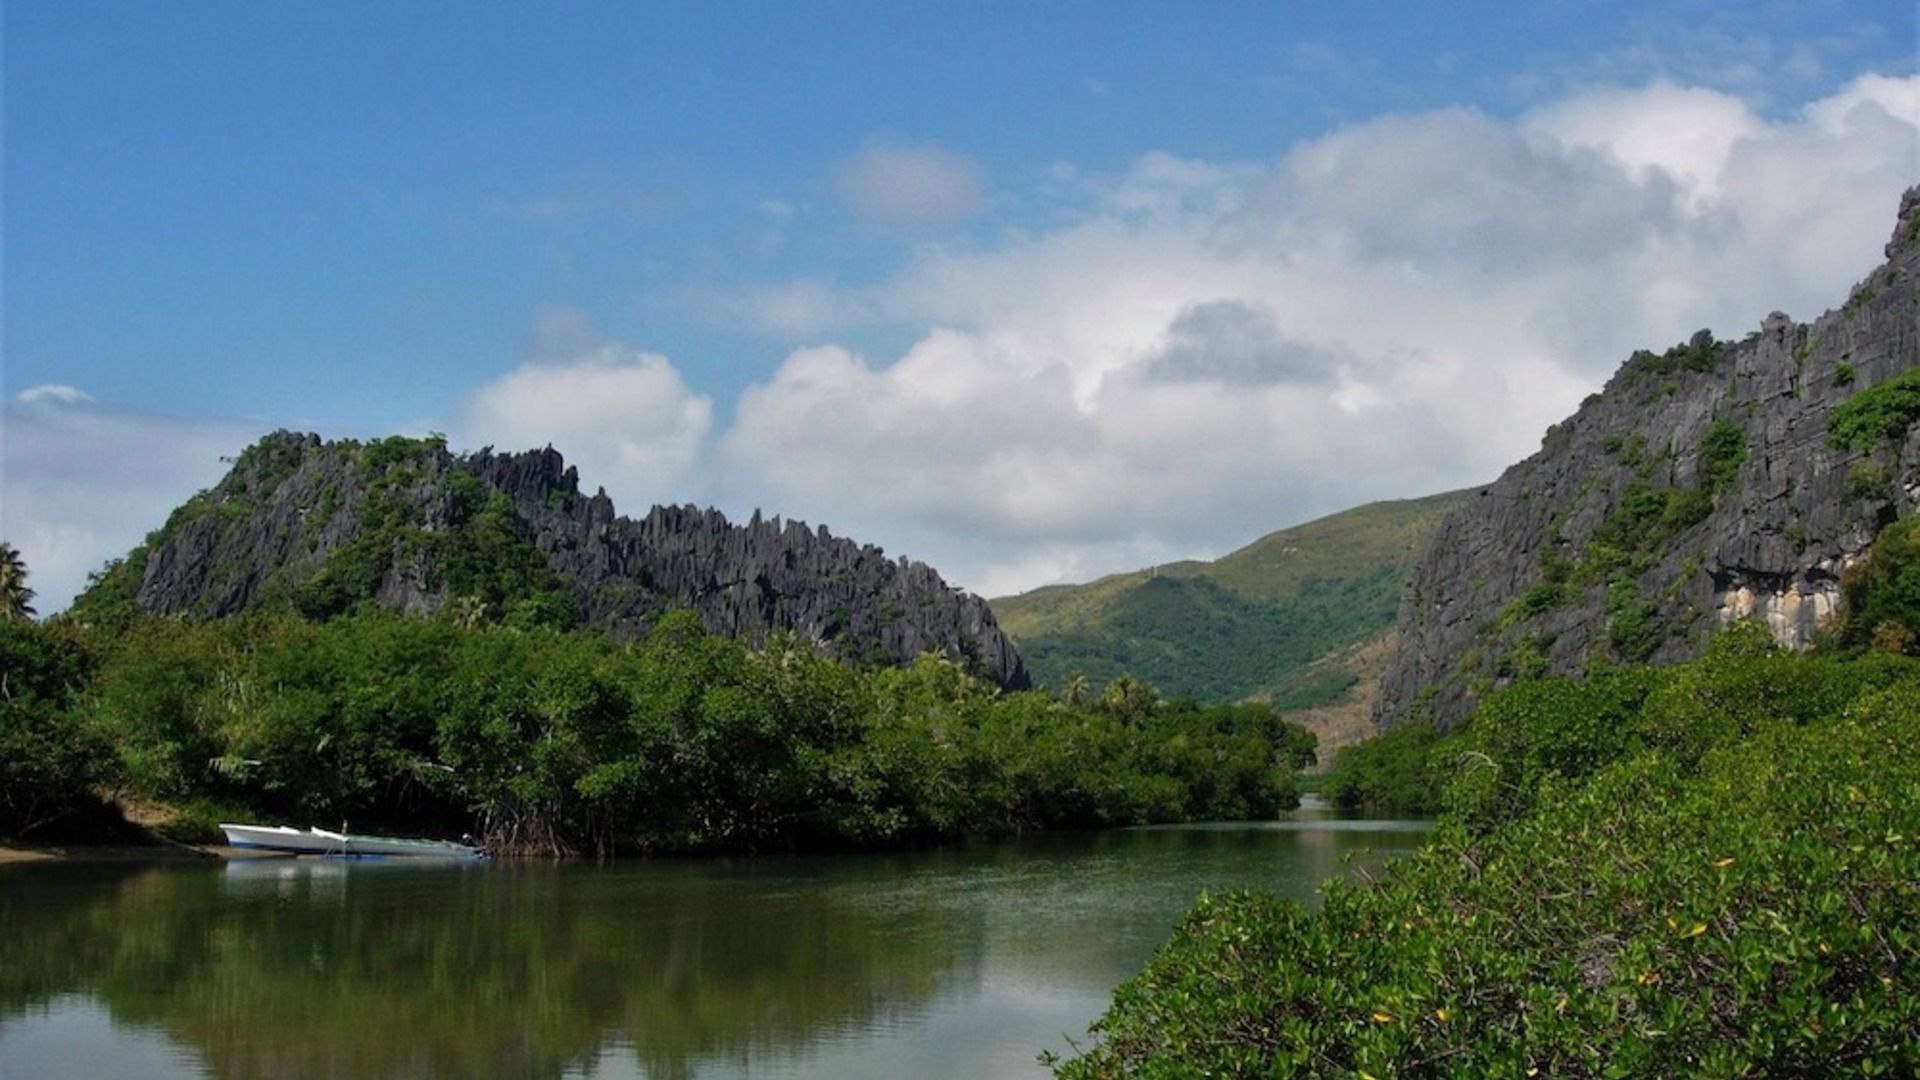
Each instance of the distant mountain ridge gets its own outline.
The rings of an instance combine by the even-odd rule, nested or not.
[[[1470,494],[1463,491],[1418,499],[1374,503],[1267,535],[1214,562],[1186,561],[1108,577],[1083,585],[1053,586],[991,601],[1001,625],[1018,645],[1037,683],[1058,687],[1075,675],[1098,687],[1123,674],[1145,681],[1166,697],[1212,702],[1264,699],[1286,709],[1323,705],[1339,698],[1365,676],[1339,658],[1385,635],[1392,625],[1405,579],[1439,521]]]
[[[220,617],[268,604],[323,618],[368,602],[417,615],[597,628],[633,638],[671,609],[693,609],[708,631],[759,644],[774,632],[792,632],[848,659],[902,664],[927,651],[945,653],[1002,687],[1029,685],[1023,661],[984,600],[951,587],[932,568],[800,523],[755,515],[744,525],[733,525],[718,510],[657,506],[639,520],[619,516],[604,490],[587,496],[559,451],[450,453],[442,438],[323,441],[317,434],[271,434],[237,457],[226,478],[182,506],[140,547],[110,567],[74,604],[79,617],[124,603],[145,612]]]
[[[1917,186],[1906,191],[1884,263],[1856,286],[1841,307],[1806,325],[1776,311],[1742,341],[1721,342],[1705,331],[1661,354],[1639,351],[1569,419],[1547,430],[1541,449],[1472,497],[1438,529],[1414,573],[1396,624],[1399,645],[1383,676],[1376,718],[1386,726],[1425,716],[1445,727],[1462,719],[1488,690],[1520,678],[1577,674],[1596,663],[1671,664],[1699,656],[1709,632],[1735,618],[1760,617],[1783,645],[1805,648],[1837,613],[1844,575],[1868,552],[1881,527],[1912,514],[1920,498],[1920,199]]]

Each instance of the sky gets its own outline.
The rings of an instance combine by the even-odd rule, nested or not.
[[[556,448],[629,517],[662,502],[797,519],[935,566],[950,582],[987,597],[1234,550],[1265,534],[1362,504],[1482,485],[1524,456],[1637,348],[1664,349],[1704,327],[1737,340],[1776,310],[1810,322],[1881,262],[1902,189],[1920,182],[1920,32],[1913,0],[1429,4],[1135,0],[510,4],[401,0],[294,3],[4,0],[0,537],[23,553],[42,616],[56,612],[262,435],[284,428],[337,439],[445,433],[453,450]]]

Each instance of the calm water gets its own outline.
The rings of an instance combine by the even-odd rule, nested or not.
[[[1348,854],[1367,861],[1413,848],[1420,823],[1339,820],[1310,808],[1283,822],[1075,835],[904,856],[627,862],[607,867],[506,862],[468,866],[265,858],[206,865],[65,862],[0,866],[0,1078],[342,1077],[765,1078],[1039,1078],[1038,1052],[1066,1049],[1104,1009],[1116,984],[1139,969],[1200,891],[1247,886],[1310,899],[1319,880],[1349,872]]]

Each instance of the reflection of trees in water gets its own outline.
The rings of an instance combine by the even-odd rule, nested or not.
[[[1310,902],[1319,881],[1346,873],[1349,852],[1411,848],[1411,834],[1276,825],[1067,834],[893,856],[654,861],[606,866],[503,863],[462,867],[267,859],[221,865],[45,864],[9,872],[0,885],[0,1019],[70,993],[96,998],[120,1025],[150,1025],[200,1052],[214,1077],[556,1076],[631,1053],[651,1080],[689,1077],[709,1064],[789,1061],[830,1040],[930,1013],[949,995],[970,997],[1012,985],[1056,997],[1067,984],[1104,993],[1140,968],[1201,890],[1256,887]]]
[[[629,1045],[649,1077],[689,1077],[700,1060],[792,1053],[822,1033],[923,1005],[956,961],[960,940],[932,909],[876,912],[823,890],[741,888],[739,881],[668,871],[664,885],[649,882],[649,870],[495,866],[468,871],[300,862],[231,876],[202,867],[86,868],[51,875],[47,889],[0,889],[0,999],[9,1015],[68,991],[97,995],[121,1024],[156,1025],[201,1051],[215,1076],[556,1076],[569,1066],[591,1066],[609,1042]]]

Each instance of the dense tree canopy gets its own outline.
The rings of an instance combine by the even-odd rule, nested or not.
[[[202,828],[231,817],[474,833],[499,850],[554,852],[753,850],[898,844],[1044,828],[1270,816],[1295,803],[1293,772],[1311,760],[1312,736],[1263,707],[1166,704],[1146,684],[1126,678],[1074,706],[1040,692],[1004,693],[935,654],[899,670],[853,668],[788,635],[758,650],[705,632],[689,612],[670,616],[639,644],[530,625],[469,624],[455,611],[430,621],[366,609],[315,623],[285,610],[216,621],[135,617],[93,641],[79,664],[51,631],[9,639],[31,662],[67,673],[9,712],[5,737],[22,747],[9,766],[8,806],[24,801],[30,773],[180,807]],[[0,830],[19,834],[33,822],[15,811]],[[33,734],[51,726],[76,736],[60,741]]]

